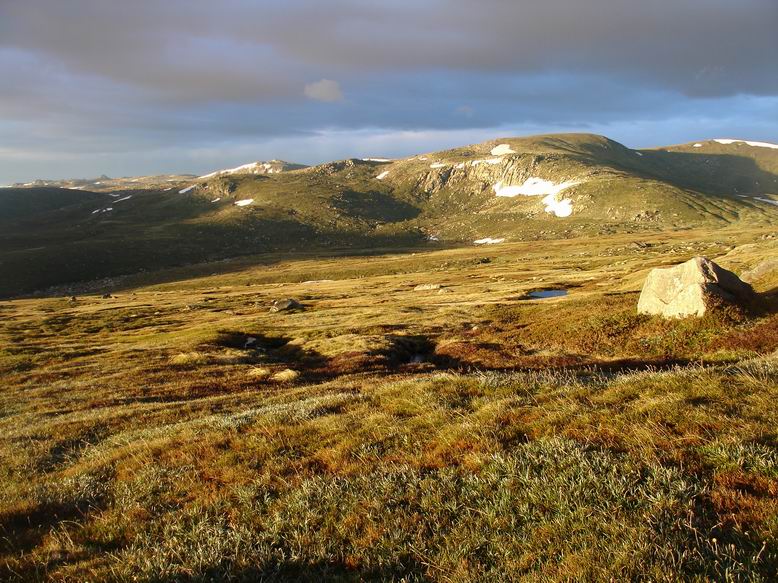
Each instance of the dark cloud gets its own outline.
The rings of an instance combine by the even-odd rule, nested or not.
[[[5,159],[37,151],[67,158],[124,150],[129,157],[151,149],[209,151],[209,144],[256,143],[290,137],[310,139],[328,143],[321,130],[358,132],[364,145],[367,133],[428,130],[457,132],[475,128],[579,128],[672,120],[691,131],[699,126],[698,118],[741,121],[743,129],[756,127],[760,110],[751,97],[765,100],[770,111],[778,99],[778,3],[774,0],[481,0],[379,1],[365,0],[165,0],[106,1],[102,0],[34,0],[18,2],[0,0],[0,131]],[[763,121],[761,139],[775,139],[778,122]],[[0,183],[15,168],[0,157]]]

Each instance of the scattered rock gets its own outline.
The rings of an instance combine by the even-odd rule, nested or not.
[[[414,291],[425,291],[440,290],[442,286],[439,284],[418,284],[414,289]]]
[[[101,296],[102,299],[110,299],[114,297],[110,294],[110,293],[106,293]]]
[[[264,379],[270,377],[272,373],[269,369],[262,367],[256,367],[250,369],[247,374],[249,377],[257,379]]]
[[[778,271],[778,259],[766,259],[743,273],[741,279],[744,281],[751,283],[762,279]]]
[[[638,303],[638,313],[662,316],[666,318],[679,318],[689,316],[702,316],[717,304],[726,303],[743,306],[747,305],[754,299],[754,292],[750,285],[742,281],[733,273],[722,268],[705,257],[696,257],[686,262],[669,268],[659,268],[651,270],[644,284]]]
[[[303,309],[303,305],[295,299],[291,298],[286,298],[284,299],[274,300],[269,310],[272,313],[284,311],[290,311],[299,310]]]
[[[273,381],[281,382],[292,382],[299,378],[300,374],[299,372],[292,369],[286,369],[275,374],[271,377]]]

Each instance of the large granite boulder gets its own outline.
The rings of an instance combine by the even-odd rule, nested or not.
[[[705,257],[696,257],[686,262],[669,268],[656,268],[650,272],[644,284],[638,303],[638,313],[662,316],[666,318],[680,318],[690,316],[702,316],[713,307],[725,303],[746,306],[753,301],[754,292],[750,285],[742,281],[733,273],[722,268]]]

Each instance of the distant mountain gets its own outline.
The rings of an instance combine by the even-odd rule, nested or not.
[[[103,175],[93,179],[83,179],[35,180],[31,182],[14,184],[9,188],[39,188],[44,187],[97,192],[112,192],[122,190],[173,190],[176,185],[189,181],[197,177],[193,175],[184,174],[180,175],[160,175],[114,178]]]
[[[279,160],[271,160],[269,161],[258,161],[242,165],[235,168],[219,170],[210,173],[200,177],[201,180],[218,176],[240,174],[275,174],[283,172],[305,168],[305,165],[297,164]]]
[[[498,140],[401,159],[350,159],[309,167],[279,161],[257,162],[196,177],[183,175],[94,180],[89,186],[0,188],[0,268],[6,276],[0,279],[0,294],[8,295],[60,284],[253,253],[321,249],[490,244],[520,240],[703,227],[718,228],[732,224],[772,226],[778,224],[778,148],[739,141],[710,141],[635,151],[605,137],[586,134],[562,134]]]

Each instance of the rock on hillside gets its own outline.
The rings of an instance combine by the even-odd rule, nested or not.
[[[678,318],[690,316],[702,316],[720,302],[743,306],[747,305],[753,301],[754,293],[750,285],[742,281],[733,273],[722,268],[705,257],[696,257],[686,262],[669,268],[654,268],[647,277],[638,302],[638,314],[660,315],[666,318]]]

